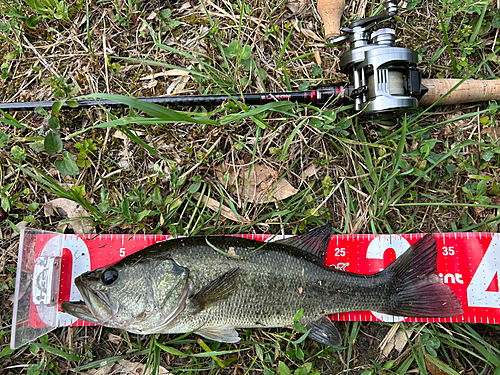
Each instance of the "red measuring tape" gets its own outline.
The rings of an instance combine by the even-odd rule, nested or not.
[[[63,326],[85,326],[90,324],[60,311],[60,302],[81,299],[73,280],[81,273],[112,264],[131,254],[157,242],[168,240],[171,236],[159,235],[101,235],[94,238],[72,235],[51,234],[46,232],[36,236],[30,243],[31,258],[26,254],[22,255],[23,271],[33,274],[32,296],[29,309],[29,325],[34,328],[46,326],[58,327]],[[500,235],[487,233],[446,233],[435,235],[438,249],[437,270],[439,277],[453,289],[464,307],[464,315],[450,318],[411,318],[395,317],[368,311],[348,312],[329,316],[334,320],[352,321],[463,322],[500,324],[500,294],[499,285],[500,263]],[[376,273],[385,268],[414,243],[424,235],[421,234],[410,234],[406,235],[337,235],[332,237],[325,261],[326,265],[350,272],[364,274]],[[260,235],[241,235],[244,237],[260,241],[280,239],[282,236]],[[52,261],[53,246],[57,240],[61,247],[60,258],[56,257]],[[47,277],[51,269],[56,269],[60,277]],[[51,293],[50,285],[59,282],[53,288],[57,293]],[[35,269],[25,269],[32,263]]]

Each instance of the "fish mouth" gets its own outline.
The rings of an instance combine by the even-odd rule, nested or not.
[[[61,311],[67,313],[76,317],[95,324],[103,325],[114,317],[116,312],[109,300],[106,294],[100,291],[93,291],[85,287],[84,283],[82,282],[81,275],[75,279],[75,284],[80,292],[83,301],[66,301],[61,304]]]
[[[64,301],[61,305],[61,311],[69,314],[80,319],[90,322],[90,323],[99,324],[99,323],[95,318],[93,314],[88,307],[84,301]]]

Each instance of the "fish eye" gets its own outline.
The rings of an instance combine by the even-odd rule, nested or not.
[[[114,267],[110,267],[103,272],[101,276],[101,281],[106,285],[110,285],[114,283],[118,278],[118,272]]]

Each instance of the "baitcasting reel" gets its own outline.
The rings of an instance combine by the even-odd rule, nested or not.
[[[352,76],[352,83],[345,87],[345,95],[353,100],[356,112],[361,112],[361,116],[369,117],[375,120],[382,120],[393,119],[418,110],[419,106],[418,100],[427,92],[427,88],[421,84],[421,75],[417,67],[417,53],[407,48],[393,46],[395,39],[395,30],[390,28],[383,28],[373,31],[373,27],[397,14],[397,3],[393,0],[388,0],[383,4],[387,11],[376,16],[354,20],[348,28],[343,27],[340,30],[348,35],[330,39],[333,44],[348,39],[351,48],[340,56],[340,66],[343,72]]]

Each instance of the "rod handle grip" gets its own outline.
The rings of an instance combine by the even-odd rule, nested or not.
[[[478,80],[470,79],[465,81],[445,98],[439,102],[439,105],[457,104],[477,102],[493,100],[500,100],[500,79],[494,80]],[[418,101],[421,106],[429,106],[436,102],[447,93],[462,80],[458,79],[423,79],[421,83],[430,90]]]
[[[344,11],[345,5],[345,0],[318,0],[317,9],[323,21],[324,25],[325,35],[325,39],[327,40],[331,38],[340,36],[340,20]]]

